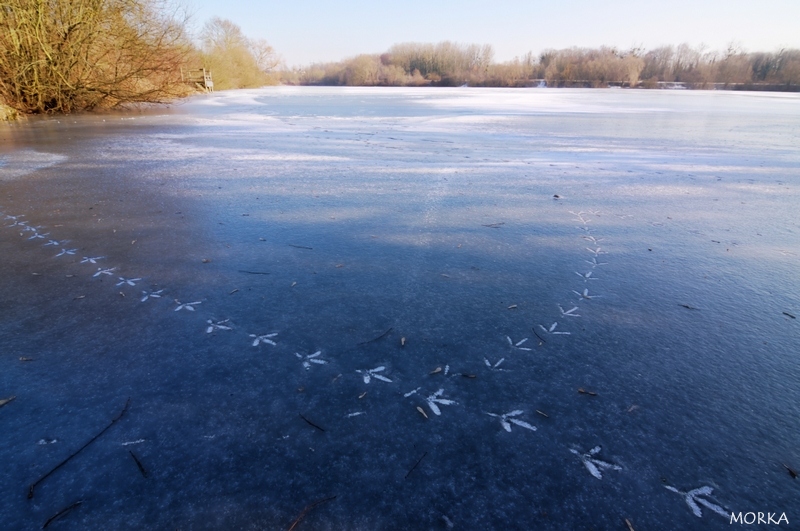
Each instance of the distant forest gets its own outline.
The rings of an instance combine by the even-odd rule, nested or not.
[[[531,53],[508,62],[493,62],[492,46],[441,42],[437,44],[407,43],[394,45],[384,54],[360,55],[340,62],[322,63],[281,71],[281,83],[297,85],[401,86],[449,86],[520,87],[542,85],[554,87],[598,87],[617,86],[651,88],[682,86],[689,88],[735,88],[753,90],[800,90],[800,49],[785,49],[774,52],[746,52],[732,46],[722,53],[688,45],[664,46],[649,50],[635,48],[624,51],[611,47],[546,50],[537,56]]]
[[[733,46],[721,53],[683,44],[652,49],[633,48],[625,51],[609,47],[547,50],[537,55],[531,53],[507,62],[495,62],[492,46],[449,42],[396,44],[383,54],[361,55],[339,62],[314,64],[304,68],[286,69],[276,51],[265,40],[248,38],[234,22],[216,17],[208,20],[197,35],[191,34],[188,13],[171,0],[1,0],[0,5],[0,121],[26,114],[66,113],[139,104],[169,102],[200,90],[248,88],[273,84],[379,86],[488,86],[496,87],[553,86],[597,87],[616,86],[655,88],[678,84],[687,88],[717,88],[800,91],[800,49],[786,49],[773,52],[746,52]]]

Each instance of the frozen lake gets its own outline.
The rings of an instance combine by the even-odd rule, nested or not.
[[[47,529],[289,529],[538,529],[628,529],[718,529],[729,528],[729,512],[782,512],[793,526],[800,517],[800,484],[783,465],[800,470],[800,117],[798,94],[548,89],[358,89],[306,87],[216,93],[158,112],[35,120],[0,128],[0,400],[17,397],[0,408],[0,529],[38,529],[65,508]],[[62,462],[110,425],[97,439],[49,475]]]

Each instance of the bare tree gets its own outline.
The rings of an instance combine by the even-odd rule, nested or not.
[[[185,31],[186,16],[165,0],[3,0],[0,4],[0,97],[10,106],[27,113],[69,112],[132,103],[166,101],[187,91],[181,81],[180,65],[191,48]]]
[[[240,27],[230,20],[218,17],[214,17],[206,22],[201,30],[200,37],[205,51],[209,52],[215,49],[225,50],[236,48],[248,48],[249,41],[242,31]]]
[[[203,51],[203,63],[205,68],[213,72],[215,88],[222,89],[256,87],[266,85],[272,81],[267,74],[278,65],[279,59],[270,45],[264,40],[253,41],[246,36],[238,25],[229,20],[215,17],[206,22],[200,34]]]
[[[265,73],[270,73],[276,69],[281,63],[281,58],[269,44],[265,39],[258,39],[256,40],[250,40],[249,45],[251,52],[255,59],[259,69]]]

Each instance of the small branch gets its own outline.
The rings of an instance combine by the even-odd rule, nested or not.
[[[140,471],[144,478],[147,478],[148,476],[147,472],[142,464],[132,451],[129,451],[130,454]]]
[[[534,334],[542,343],[546,343],[546,342],[536,331],[534,327],[531,328],[531,329]]]
[[[129,406],[130,402],[130,398],[128,398],[124,407],[120,413],[102,430],[74,453],[69,456],[29,486],[29,490],[27,496],[30,500],[34,495],[34,491],[37,485],[43,481],[68,462],[101,436],[118,421],[123,417]]]
[[[288,531],[293,531],[304,517],[313,509],[318,506],[324,503],[334,500],[338,496],[332,496],[332,497],[321,499],[314,502],[306,506],[300,514],[288,529]]]
[[[61,510],[54,515],[50,518],[43,524],[42,529],[46,528],[55,520],[69,512],[73,509],[81,505],[83,500],[80,500]]]
[[[260,275],[268,275],[271,273],[267,272],[261,272],[245,270],[238,270],[238,272],[249,274]]]
[[[490,228],[500,228],[503,224],[504,226],[505,222],[500,222],[498,223],[486,224],[482,225],[482,226]]]
[[[363,345],[378,341],[386,336],[391,332],[393,331],[393,328],[389,328],[389,329],[379,336],[370,340],[365,341],[357,344],[358,345]]]
[[[307,423],[317,429],[323,432],[326,432],[323,428],[307,419],[306,417],[301,414],[298,415]]]
[[[302,249],[311,250],[313,250],[313,248],[311,247],[299,245],[291,244],[287,244],[291,247]]]
[[[427,455],[427,450],[416,462],[412,467],[407,473],[403,479],[407,479],[409,476],[417,467]]]

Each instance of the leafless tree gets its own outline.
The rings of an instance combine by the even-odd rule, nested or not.
[[[3,0],[0,4],[0,99],[21,112],[30,113],[68,112],[133,103],[165,101],[185,93],[187,88],[181,82],[180,67],[191,47],[185,31],[186,16],[166,0]]]

